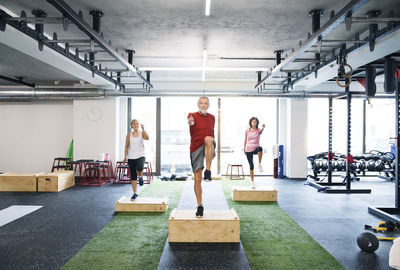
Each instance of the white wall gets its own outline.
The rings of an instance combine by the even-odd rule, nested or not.
[[[281,99],[279,109],[279,144],[284,144],[284,172],[287,177],[292,178],[306,178],[307,174],[307,125],[308,117],[307,106],[308,102],[304,99]]]
[[[106,98],[108,99],[96,100],[74,100],[73,105],[73,125],[74,147],[74,159],[98,159],[100,153],[109,153],[113,162],[115,162],[119,151],[119,127],[119,108],[120,110],[119,102],[120,102],[119,98]]]
[[[289,178],[307,178],[307,147],[308,109],[308,99],[291,99],[289,103],[292,105],[290,105],[289,124],[290,130],[288,130],[288,134],[290,134],[288,138],[288,162],[290,165],[287,172]]]
[[[287,173],[288,164],[287,153],[287,137],[288,121],[288,117],[287,115],[288,111],[287,106],[288,108],[288,100],[286,99],[280,99],[278,100],[279,104],[278,117],[278,144],[283,145],[284,145],[284,174],[286,177]]]
[[[72,139],[72,123],[73,119],[72,114],[73,107],[71,101],[61,102],[52,102],[18,103],[14,102],[8,103],[0,103],[0,172],[5,172],[10,171],[14,172],[27,173],[50,172],[52,163],[54,157],[65,156]]]

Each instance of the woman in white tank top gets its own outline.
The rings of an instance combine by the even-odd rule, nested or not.
[[[137,197],[137,179],[139,176],[139,185],[142,186],[143,184],[143,170],[145,161],[145,157],[144,140],[149,140],[149,137],[147,133],[144,129],[144,124],[141,125],[142,131],[139,131],[139,120],[133,119],[131,123],[132,132],[127,134],[126,138],[124,162],[128,161],[130,171],[131,181],[133,191],[133,195],[130,200],[135,200]]]

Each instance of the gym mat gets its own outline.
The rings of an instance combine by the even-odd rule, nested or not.
[[[21,205],[14,205],[0,211],[0,227],[5,225],[13,221],[33,212],[41,208],[42,206]]]

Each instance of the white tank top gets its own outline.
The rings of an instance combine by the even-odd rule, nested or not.
[[[131,132],[130,135],[130,141],[128,151],[128,159],[137,159],[141,157],[145,157],[144,140],[142,134],[142,132],[140,132],[138,137],[134,137]]]

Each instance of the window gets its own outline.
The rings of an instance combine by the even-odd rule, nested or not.
[[[145,130],[149,136],[149,141],[145,141],[146,161],[151,162],[152,164],[153,170],[155,170],[156,145],[156,98],[152,97],[135,97],[131,99],[132,103],[131,110],[132,119],[136,119],[139,120],[139,123],[144,125]]]
[[[309,156],[314,155],[321,152],[328,152],[328,132],[329,118],[328,120],[329,113],[328,109],[329,105],[329,100],[327,99],[313,98],[308,100],[308,115],[307,150],[307,155]]]
[[[197,112],[198,110],[197,101],[198,103],[198,97],[163,97],[161,101],[161,173],[187,173],[191,172],[190,152],[190,138],[189,127],[187,121],[187,115],[191,112]],[[215,127],[215,137],[217,137],[217,133],[218,103],[217,98],[209,98],[210,102],[210,106],[208,112],[214,115],[216,120]],[[217,163],[215,158],[212,163],[212,169],[213,175],[216,175],[217,169]]]
[[[395,137],[395,103],[394,99],[373,99],[369,105],[367,105],[366,114],[367,112],[366,137],[366,151],[376,150],[384,152],[390,152],[390,137]]]
[[[225,175],[226,169],[228,164],[242,164],[245,170],[245,174],[249,174],[249,167],[247,159],[244,153],[244,146],[245,132],[249,127],[249,121],[251,117],[256,116],[260,122],[259,128],[264,124],[266,125],[265,129],[260,138],[260,144],[263,148],[263,163],[264,170],[263,174],[273,174],[273,167],[272,150],[273,146],[276,142],[276,99],[264,98],[259,97],[255,98],[240,98],[235,97],[231,98],[221,98],[221,173]],[[255,172],[257,172],[258,157],[254,155]]]

